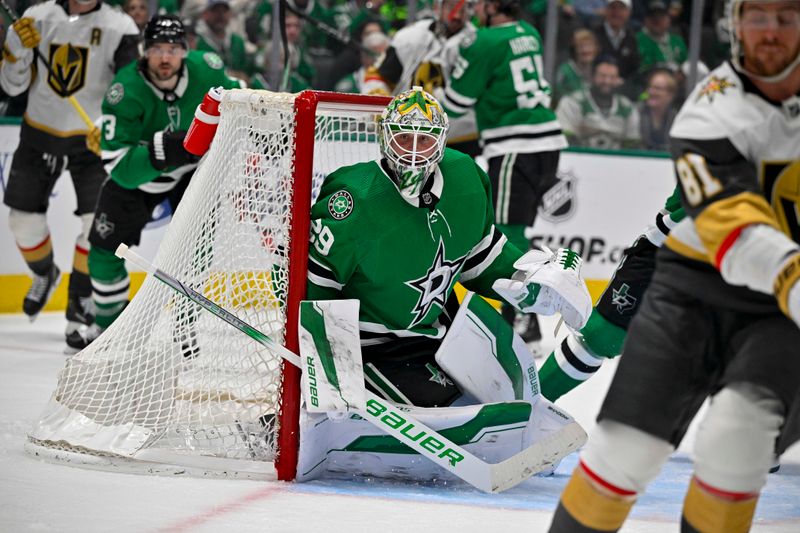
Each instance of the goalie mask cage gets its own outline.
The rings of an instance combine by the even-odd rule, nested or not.
[[[30,435],[26,448],[37,456],[91,467],[147,473],[178,473],[286,480],[295,478],[298,442],[299,370],[150,276],[119,318],[88,348],[69,359],[59,375],[56,389]],[[156,265],[297,353],[298,306],[305,293],[312,189],[318,188],[326,174],[343,165],[378,158],[377,117],[390,98],[307,91],[297,95],[246,90],[225,91],[220,107],[221,119],[212,147],[198,168],[155,256]]]

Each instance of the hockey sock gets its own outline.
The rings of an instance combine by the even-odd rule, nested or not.
[[[54,259],[51,240],[49,234],[44,240],[32,247],[25,247],[17,245],[28,267],[36,274],[40,276],[47,275],[51,270],[54,264]]]
[[[76,244],[73,259],[73,265],[69,283],[69,288],[68,292],[71,297],[86,297],[90,296],[92,291],[89,273],[88,258],[88,250]]]
[[[636,493],[610,484],[589,470],[581,461],[574,471],[570,480],[563,491],[549,531],[553,533],[579,532],[586,533],[617,531],[623,524],[636,499]]]
[[[604,358],[614,358],[620,353],[626,334],[625,330],[606,320],[595,308],[584,328],[580,330],[579,336],[572,334],[566,338],[562,342],[548,357],[539,372],[543,396],[553,402],[591,377],[600,367]]]
[[[92,289],[92,295],[96,311],[95,321],[98,326],[104,329],[111,325],[127,304],[130,281],[123,259],[116,257],[114,253],[92,245],[88,258]]]
[[[44,276],[50,273],[54,264],[52,245],[45,214],[22,211],[15,209],[11,209],[9,215],[9,227],[23,258],[31,270],[39,276]]]
[[[730,492],[714,488],[694,476],[691,481],[685,498],[681,523],[681,531],[689,533],[742,533],[750,531],[759,492]]]
[[[551,353],[539,371],[542,396],[553,402],[582,383],[594,374],[601,366],[603,360],[594,357],[587,352],[571,334],[564,339],[560,345]]]

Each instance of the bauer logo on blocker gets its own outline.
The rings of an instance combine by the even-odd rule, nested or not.
[[[350,215],[353,210],[354,201],[351,195],[348,191],[341,190],[332,195],[328,202],[328,208],[332,217],[337,220],[341,220]]]

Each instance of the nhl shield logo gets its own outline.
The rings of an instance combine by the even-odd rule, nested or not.
[[[577,179],[571,169],[557,174],[557,182],[549,188],[542,197],[538,212],[541,217],[550,222],[555,223],[561,222],[570,218],[574,212],[576,204],[575,195],[576,193],[575,188]]]
[[[60,97],[70,97],[84,87],[89,51],[88,47],[77,47],[68,43],[64,44],[51,43],[49,49],[49,63],[52,71],[48,74],[48,84]]]

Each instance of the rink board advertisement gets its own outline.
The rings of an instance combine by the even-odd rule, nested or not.
[[[584,275],[595,296],[612,274],[621,253],[654,217],[674,187],[671,161],[663,157],[567,152],[562,155],[559,174],[560,182],[546,197],[534,227],[528,229],[528,235],[535,244],[544,244],[553,248],[568,246],[579,252],[584,258]],[[57,265],[65,272],[70,271],[75,240],[80,231],[79,219],[73,214],[76,204],[71,178],[65,173],[58,181],[53,192],[47,217]],[[8,208],[4,204],[0,208],[0,298],[0,312],[20,312],[22,299],[30,283],[27,267],[18,251],[8,226]],[[10,170],[13,153],[18,143],[19,126],[0,124],[0,183],[3,195]],[[152,222],[142,234],[140,253],[149,259],[154,257],[170,214],[166,206],[159,206]],[[66,303],[66,284],[64,280],[46,310],[64,309]],[[131,277],[133,287],[138,287],[144,276],[134,272]]]

